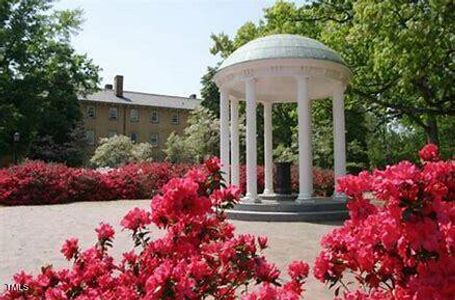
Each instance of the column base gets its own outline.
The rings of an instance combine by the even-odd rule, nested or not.
[[[262,202],[260,198],[257,196],[253,196],[248,194],[246,195],[242,198],[241,197],[241,202],[248,203],[260,203]]]
[[[305,203],[315,203],[315,201],[311,194],[299,194],[296,200],[295,201],[300,204]]]
[[[274,190],[266,189],[266,187],[261,195],[266,196],[272,196],[276,194],[272,191]]]

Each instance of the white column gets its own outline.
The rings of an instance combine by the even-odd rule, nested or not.
[[[246,190],[245,201],[250,202],[259,202],[257,195],[257,159],[256,122],[256,101],[255,78],[245,80],[246,109],[246,114],[247,116],[246,121],[247,125],[246,132],[246,165]]]
[[[299,194],[296,202],[301,202],[311,200],[313,189],[312,166],[312,145],[311,112],[311,104],[309,96],[309,78],[305,76],[299,76],[297,79],[297,92],[298,114],[298,144],[299,156],[298,154],[299,162]]]
[[[231,99],[231,122],[230,126],[231,134],[231,184],[238,186],[240,182],[239,177],[239,125],[238,108],[239,104],[238,99]]]
[[[337,184],[336,182],[339,177],[345,176],[346,172],[346,157],[345,134],[345,126],[344,103],[344,90],[345,88],[343,84],[339,84],[339,86],[335,89],[332,101],[333,123],[334,149],[334,164],[335,186],[335,190],[336,192]],[[344,198],[342,193],[337,193],[335,192],[334,197]]]
[[[264,183],[265,185],[263,194],[268,195],[273,194],[273,164],[272,151],[273,147],[272,136],[272,102],[263,102],[264,114]]]
[[[223,177],[227,185],[229,182],[229,124],[229,104],[228,93],[225,89],[221,89],[220,92],[220,158],[222,166],[220,171],[224,172]]]

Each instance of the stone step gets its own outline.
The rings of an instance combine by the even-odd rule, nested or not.
[[[228,218],[236,220],[247,221],[254,221],[277,222],[312,222],[335,221],[339,221],[344,220],[348,218],[348,213],[346,210],[342,211],[307,212],[278,212],[256,211],[226,210]]]
[[[261,203],[246,203],[242,202],[235,205],[234,209],[240,211],[246,211],[269,212],[312,212],[335,211],[346,211],[346,203],[342,201],[315,200],[315,201],[307,203],[299,203],[292,201],[282,201],[278,202],[272,201],[264,201]]]

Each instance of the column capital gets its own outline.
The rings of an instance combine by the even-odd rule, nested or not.
[[[262,101],[261,104],[265,107],[272,107],[273,103],[273,102],[266,101]]]
[[[231,105],[232,104],[238,104],[239,103],[239,99],[238,99],[234,97],[230,98]]]
[[[223,86],[219,88],[219,90],[220,94],[224,94],[228,96],[229,96],[229,89],[227,87]]]
[[[300,82],[298,81],[302,81],[306,80],[305,81],[310,79],[310,76],[307,74],[298,74],[294,76],[297,81]]]
[[[336,81],[334,85],[335,85],[334,94],[339,93],[344,93],[347,87],[347,84],[343,81]]]
[[[244,80],[245,83],[248,84],[255,84],[257,82],[257,78],[252,76],[248,77],[247,76]]]

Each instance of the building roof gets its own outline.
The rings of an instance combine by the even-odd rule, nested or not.
[[[247,43],[232,53],[220,66],[220,70],[233,65],[257,60],[272,59],[296,58],[324,60],[346,65],[346,64],[339,54],[332,49],[318,41],[313,39],[297,35],[285,34],[276,34],[256,39]]]
[[[103,89],[93,94],[87,95],[86,97],[82,97],[78,100],[85,101],[93,101],[107,103],[147,106],[168,108],[185,109],[191,110],[195,108],[200,104],[201,100],[187,97],[172,96],[166,95],[152,94],[139,92],[125,91],[123,93],[123,97],[117,97],[113,89]]]

